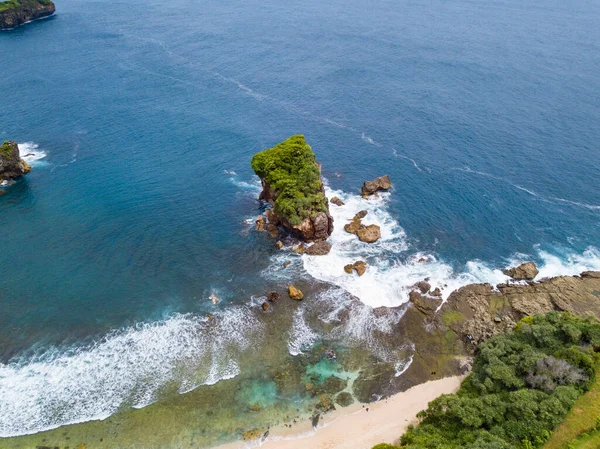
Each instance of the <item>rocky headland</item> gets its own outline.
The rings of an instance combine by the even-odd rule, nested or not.
[[[21,159],[19,152],[18,144],[13,141],[5,141],[0,147],[0,184],[7,181],[20,177],[28,173],[31,169],[28,163]]]
[[[268,222],[263,219],[257,220],[257,228],[262,227],[276,237],[280,226],[293,237],[306,242],[315,242],[327,239],[333,231],[333,219],[329,212],[329,203],[325,195],[320,166],[311,148],[306,142],[303,135],[294,135],[274,147],[255,154],[251,162],[251,166],[260,179],[263,187],[259,199],[269,202],[273,207],[272,212],[267,215]]]
[[[12,29],[31,21],[49,16],[55,13],[55,4],[50,0],[9,0],[0,3],[0,30],[5,29]]]

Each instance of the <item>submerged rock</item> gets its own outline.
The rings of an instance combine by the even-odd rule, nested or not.
[[[504,274],[516,280],[533,280],[539,273],[536,264],[532,262],[526,262],[516,267],[510,268],[503,271]]]
[[[325,241],[321,241],[316,243],[305,249],[305,254],[312,255],[325,255],[329,253],[331,249],[332,245],[329,242]]]
[[[5,8],[0,9],[0,29],[13,29],[30,21],[52,15],[55,11],[55,6],[53,2],[49,0],[12,0],[9,2],[4,2],[0,5]]]
[[[301,290],[292,285],[291,284],[288,288],[288,292],[291,299],[298,300],[302,300],[304,296]]]
[[[382,190],[384,191],[390,189],[392,186],[391,181],[388,174],[375,179],[372,181],[365,181],[361,189],[361,195],[366,196],[371,195],[377,192]]]
[[[5,141],[0,147],[0,182],[7,180],[18,178],[28,173],[32,169],[25,161],[21,159],[17,143],[13,141]]]
[[[246,432],[243,433],[243,439],[246,440],[255,440],[261,437],[262,437],[263,433],[264,433],[261,429],[257,428],[246,431]]]
[[[268,295],[268,301],[273,302],[279,301],[280,297],[279,293],[275,292],[270,292]]]
[[[303,135],[295,135],[271,148],[255,154],[251,163],[253,169],[260,179],[263,189],[259,198],[273,204],[273,213],[281,226],[290,234],[304,241],[318,241],[327,239],[333,231],[333,219],[329,213],[329,206],[324,190],[320,167],[311,148],[306,142]],[[275,226],[275,220],[268,220]]]
[[[352,395],[348,392],[340,392],[336,397],[336,401],[334,401],[342,407],[347,407],[352,404],[354,403],[354,399]]]

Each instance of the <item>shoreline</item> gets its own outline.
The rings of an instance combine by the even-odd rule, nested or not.
[[[260,447],[266,449],[304,449],[308,447],[315,449],[331,449],[341,447],[345,449],[369,449],[376,444],[383,443],[393,444],[406,430],[409,425],[416,423],[416,414],[427,407],[428,403],[443,394],[456,393],[465,375],[448,377],[423,383],[374,403],[369,404],[355,403],[345,408],[339,408],[332,412],[324,415],[317,428],[313,428],[310,420],[300,421],[291,428],[279,425],[270,429],[267,438],[247,441],[238,441],[215,447],[214,449],[243,449]]]

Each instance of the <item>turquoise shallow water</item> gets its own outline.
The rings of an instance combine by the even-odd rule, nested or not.
[[[0,279],[0,411],[0,436],[33,431],[74,420],[103,416],[122,404],[144,405],[153,401],[153,388],[138,390],[156,375],[156,388],[175,380],[181,391],[237,374],[236,359],[265,331],[234,308],[296,277],[332,283],[372,305],[396,305],[406,297],[403,288],[426,276],[443,286],[503,279],[497,270],[519,259],[535,259],[546,276],[600,267],[599,240],[600,192],[595,188],[600,174],[600,116],[599,5],[594,1],[551,2],[421,1],[241,2],[193,3],[174,0],[144,3],[61,0],[56,16],[0,35],[1,91],[0,138],[35,143],[47,156],[34,164],[33,173],[0,195],[2,275]],[[277,269],[285,259],[265,236],[251,232],[251,220],[262,211],[249,157],[294,133],[304,133],[317,154],[329,185],[354,208],[370,207],[371,218],[385,224],[386,239],[374,248],[355,247],[337,235],[333,246],[341,249],[322,261],[298,259],[286,274]],[[355,195],[363,180],[388,172],[396,187],[381,203],[364,206]],[[48,412],[50,406],[79,397],[90,403],[108,385],[115,386],[97,408],[77,408],[67,417]],[[337,276],[343,262],[366,254],[373,269],[361,282]],[[319,337],[298,318],[283,342],[295,354],[298,346],[314,344]],[[218,330],[205,330],[204,317],[211,312],[230,316]],[[260,385],[247,391],[270,400],[269,385]],[[339,338],[359,338],[361,332],[350,329]],[[422,267],[415,262],[425,255],[435,261]],[[93,373],[85,366],[101,362],[102,369]],[[208,298],[212,292],[222,299],[216,306]],[[25,408],[29,414],[17,417],[13,412]]]

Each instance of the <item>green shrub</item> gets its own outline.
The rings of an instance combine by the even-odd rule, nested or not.
[[[327,212],[327,199],[323,191],[319,165],[311,148],[306,142],[303,135],[294,135],[274,147],[255,154],[251,161],[251,165],[256,174],[263,179],[275,192],[274,211],[282,218],[287,218],[292,225],[299,225],[306,217],[313,217],[319,212]]]
[[[567,313],[550,313],[542,316],[530,317],[521,321],[513,331],[494,337],[479,345],[472,372],[465,380],[456,394],[442,395],[430,403],[427,409],[417,414],[421,421],[418,426],[410,426],[400,440],[401,448],[420,449],[530,449],[542,447],[550,438],[552,432],[563,420],[578,398],[595,378],[594,367],[599,358],[590,341],[597,341],[600,331],[600,323],[592,318],[582,319]]]

